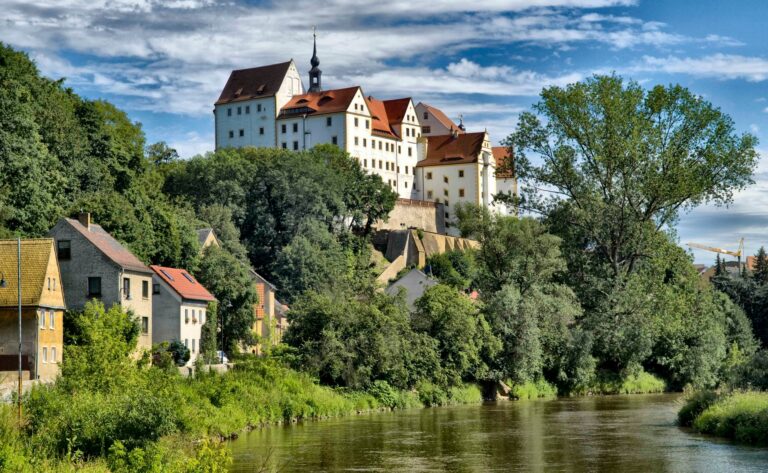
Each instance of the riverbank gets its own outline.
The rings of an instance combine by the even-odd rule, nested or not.
[[[758,446],[768,446],[768,392],[748,391],[742,391],[723,393],[719,394],[711,391],[705,391],[691,395],[680,410],[678,414],[678,420],[681,425],[691,427],[698,432],[722,437],[741,443]]]

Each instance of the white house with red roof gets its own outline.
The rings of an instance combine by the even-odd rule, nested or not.
[[[190,359],[188,364],[193,364],[200,352],[201,334],[201,329],[206,320],[207,315],[208,303],[215,301],[215,297],[190,274],[186,270],[153,265],[149,267],[153,272],[153,312],[154,316],[153,343],[180,341],[190,350]]]

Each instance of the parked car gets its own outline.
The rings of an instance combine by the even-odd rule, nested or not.
[[[229,360],[227,356],[224,352],[219,350],[219,351],[216,352],[217,359],[218,359],[220,363],[224,364],[229,363]]]

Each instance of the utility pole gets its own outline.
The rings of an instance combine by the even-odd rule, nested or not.
[[[21,422],[22,414],[22,300],[21,277],[21,238],[17,237],[17,272],[18,294],[18,338],[19,342],[18,361],[18,397],[17,401],[18,407],[18,421]]]

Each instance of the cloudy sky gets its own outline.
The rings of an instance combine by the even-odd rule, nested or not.
[[[496,142],[513,130],[518,112],[531,106],[543,85],[570,83],[598,72],[616,72],[648,85],[677,82],[706,97],[734,118],[739,129],[752,132],[761,139],[761,154],[768,150],[768,28],[768,2],[757,0],[492,0],[475,2],[446,0],[332,1],[284,0],[265,2],[234,0],[0,0],[0,40],[30,53],[46,76],[65,79],[67,84],[86,97],[108,99],[129,112],[132,118],[143,123],[149,142],[166,141],[186,157],[213,149],[212,107],[231,70],[295,59],[301,71],[308,71],[312,26],[317,25],[319,54],[325,88],[361,85],[365,92],[384,99],[406,95],[442,107],[452,118],[462,114],[469,129],[487,128]],[[767,160],[757,169],[756,184],[738,195],[730,209],[703,207],[683,216],[677,228],[681,242],[694,241],[732,248],[743,235],[748,253],[768,242],[768,165]],[[696,252],[697,262],[711,262],[713,254]]]

